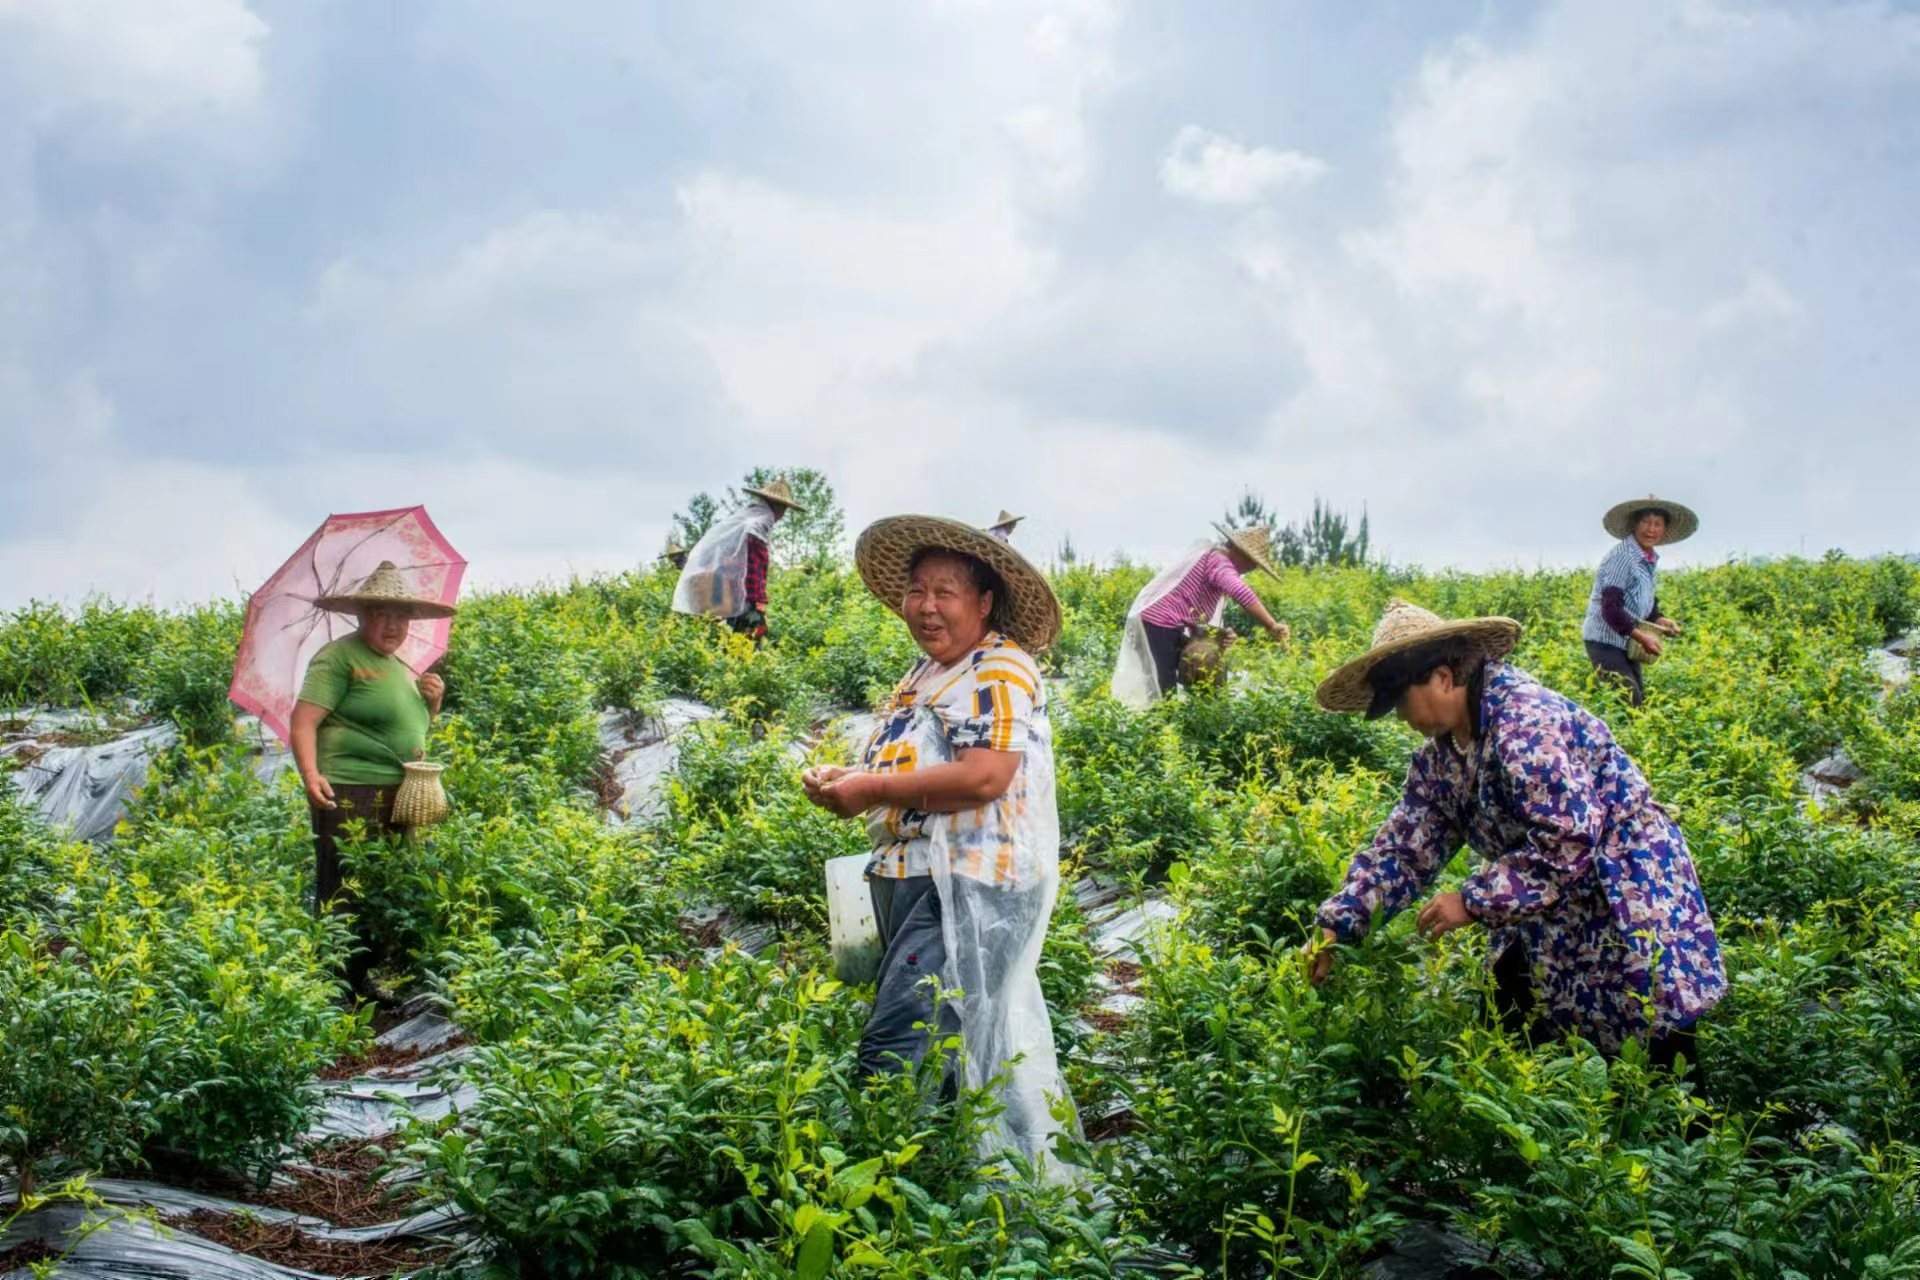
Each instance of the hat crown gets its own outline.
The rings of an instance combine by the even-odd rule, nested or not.
[[[392,561],[383,561],[367,577],[353,594],[363,598],[409,600],[414,598],[401,572]]]
[[[780,502],[786,505],[794,505],[792,499],[793,495],[787,480],[784,476],[779,476],[759,489],[761,495],[771,500]]]
[[[1374,632],[1373,647],[1377,648],[1416,637],[1445,625],[1443,619],[1433,612],[1396,597],[1391,599]]]
[[[992,527],[997,527],[1018,522],[1021,518],[1002,508]]]

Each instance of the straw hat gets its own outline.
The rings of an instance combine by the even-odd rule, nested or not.
[[[1245,529],[1231,529],[1216,522],[1213,527],[1231,544],[1254,560],[1256,566],[1277,577],[1278,572],[1271,560],[1271,531],[1263,526]]]
[[[1012,514],[1003,508],[1000,512],[998,518],[985,527],[990,532],[1004,530],[1009,532],[1025,517]]]
[[[1603,529],[1617,540],[1632,536],[1639,513],[1651,508],[1658,508],[1670,514],[1661,545],[1678,542],[1692,536],[1697,530],[1699,522],[1696,512],[1681,504],[1649,494],[1647,498],[1630,500],[1617,504],[1608,510],[1603,518]]]
[[[1462,640],[1469,650],[1487,658],[1502,658],[1516,647],[1522,628],[1516,621],[1503,617],[1485,617],[1449,622],[1430,611],[1395,597],[1389,603],[1374,633],[1371,649],[1333,671],[1316,689],[1316,700],[1324,710],[1344,713],[1367,712],[1371,719],[1391,708],[1375,708],[1376,692],[1370,676],[1381,663],[1438,641]]]
[[[763,497],[771,503],[803,512],[808,509],[805,505],[796,502],[786,478],[781,475],[763,488],[745,487],[745,492]]]
[[[878,520],[860,533],[855,550],[856,563],[865,584],[881,601],[898,614],[909,582],[909,566],[915,554],[929,547],[961,552],[985,562],[1002,578],[1011,596],[1011,620],[1006,633],[1031,654],[1048,648],[1061,630],[1060,607],[1045,576],[1006,542],[962,521],[923,515],[903,515]]]
[[[416,595],[409,587],[403,574],[392,561],[382,561],[355,591],[318,597],[314,602],[318,608],[332,612],[353,613],[368,605],[382,605],[404,607],[416,619],[450,617],[456,612],[455,606]]]
[[[671,561],[677,556],[685,556],[689,553],[689,549],[681,545],[677,538],[670,538],[658,559],[662,561]]]

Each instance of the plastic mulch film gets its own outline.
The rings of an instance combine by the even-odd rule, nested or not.
[[[173,725],[159,722],[92,746],[48,746],[14,773],[13,784],[53,827],[68,831],[76,839],[92,841],[109,840],[124,814],[131,794],[145,780],[151,756],[178,740]]]

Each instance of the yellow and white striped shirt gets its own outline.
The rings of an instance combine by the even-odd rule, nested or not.
[[[979,748],[1025,754],[1030,742],[1044,739],[1047,694],[1034,659],[1004,635],[990,631],[979,647],[958,663],[944,666],[924,657],[895,689],[882,720],[863,751],[862,769],[879,773],[906,773],[952,760],[959,750]],[[972,809],[937,815],[898,806],[875,807],[866,816],[875,851],[867,875],[892,878],[931,874],[932,844],[927,831],[930,820],[951,819],[950,855],[952,872],[988,883],[1011,885],[1022,880],[1016,833],[1027,804],[1029,764],[1024,757],[1008,790],[999,798]]]

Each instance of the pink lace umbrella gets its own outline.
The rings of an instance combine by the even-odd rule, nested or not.
[[[466,564],[438,530],[423,507],[331,516],[250,598],[229,698],[256,715],[284,741],[290,741],[290,718],[310,659],[321,646],[357,629],[354,617],[318,609],[317,598],[353,591],[385,560],[395,564],[415,595],[449,605],[455,601]],[[415,620],[397,655],[416,673],[423,673],[446,652],[452,619]]]

